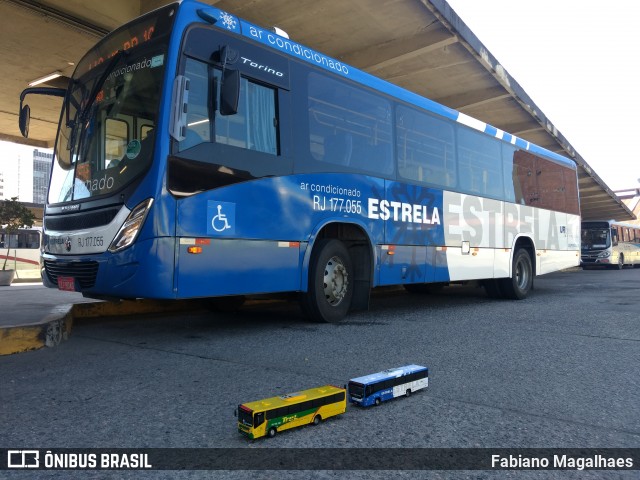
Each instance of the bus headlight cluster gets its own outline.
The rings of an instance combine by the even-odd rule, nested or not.
[[[108,250],[113,253],[120,251],[130,246],[135,240],[144,222],[153,202],[153,198],[149,198],[138,205],[133,209],[125,221],[112,242]]]
[[[606,258],[610,256],[610,252],[608,251],[604,251],[598,255],[598,258]]]

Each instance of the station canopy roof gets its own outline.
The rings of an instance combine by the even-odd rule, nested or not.
[[[500,129],[574,160],[578,167],[582,219],[603,219],[632,220],[634,216],[537,106],[444,0],[397,0],[386,2],[367,0],[216,0],[208,3],[265,28],[276,26],[286,31],[291,39],[478,119]],[[169,2],[156,0],[90,0],[4,0],[0,5],[0,63],[3,67],[3,87],[0,91],[0,139],[42,147],[52,147],[60,111],[60,98],[29,96],[32,114],[29,141],[24,140],[18,130],[19,95],[30,81],[55,71],[63,74],[47,86],[65,86],[75,64],[94,43],[107,33],[127,21]]]

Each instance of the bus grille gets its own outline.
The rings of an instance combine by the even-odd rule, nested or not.
[[[67,231],[85,229],[97,227],[109,224],[113,220],[120,210],[120,206],[103,210],[73,214],[68,214],[53,216],[49,215],[45,215],[44,224],[45,230],[58,231]]]
[[[598,256],[603,252],[601,251],[592,251],[590,252],[581,254],[581,259],[582,263],[596,263],[597,261],[600,257]]]
[[[98,269],[98,262],[93,261],[87,262],[59,262],[48,260],[44,260],[45,270],[50,281],[54,284],[58,284],[58,277],[72,277],[76,279],[81,289],[86,289],[94,287]]]

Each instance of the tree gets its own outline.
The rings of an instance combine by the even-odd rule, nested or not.
[[[7,254],[4,260],[2,270],[6,270],[6,266],[10,253],[10,248],[9,235],[17,232],[19,228],[32,227],[35,220],[35,215],[26,207],[22,203],[18,202],[18,197],[14,197],[0,202],[0,226],[6,235],[5,240],[7,248]]]

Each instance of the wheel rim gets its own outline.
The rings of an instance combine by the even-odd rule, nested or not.
[[[528,267],[523,260],[517,263],[516,274],[516,281],[517,285],[520,290],[525,290],[529,282],[530,276],[530,272]]]
[[[334,255],[327,263],[324,270],[324,276],[323,280],[325,297],[328,303],[333,306],[337,306],[342,302],[346,295],[348,287],[348,272],[342,260],[338,257]]]

